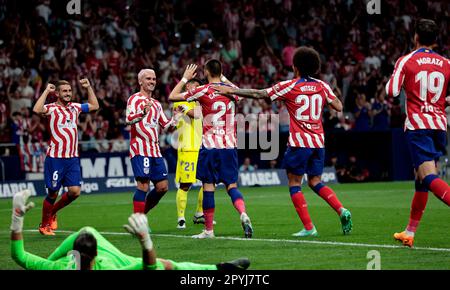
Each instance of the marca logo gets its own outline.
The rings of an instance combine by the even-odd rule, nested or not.
[[[16,193],[23,190],[28,189],[31,191],[31,196],[35,196],[37,195],[35,187],[33,183],[31,182],[25,182],[21,183],[4,183],[0,184],[0,198],[4,198],[11,197]]]
[[[275,171],[271,171],[273,172],[259,172],[245,173],[241,173],[240,176],[241,182],[239,183],[243,186],[265,185],[280,185],[281,183],[280,179],[277,172]]]

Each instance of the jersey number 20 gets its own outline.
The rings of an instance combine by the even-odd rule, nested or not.
[[[301,105],[301,107],[297,109],[296,114],[296,119],[298,120],[305,121],[309,121],[310,119],[315,120],[319,120],[320,118],[322,107],[322,96],[319,94],[315,94],[310,97],[306,95],[298,95],[295,101],[296,103]],[[306,112],[309,107],[309,114]]]

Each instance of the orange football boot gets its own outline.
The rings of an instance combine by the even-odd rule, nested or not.
[[[39,227],[39,231],[42,235],[49,236],[54,236],[55,234],[49,225],[42,226],[42,224],[40,224]]]
[[[414,239],[414,237],[412,236],[408,236],[405,231],[398,233],[394,233],[394,239],[395,239],[402,242],[403,244],[404,245],[410,247],[410,248],[413,247]]]

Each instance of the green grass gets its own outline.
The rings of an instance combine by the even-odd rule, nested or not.
[[[377,250],[381,253],[381,269],[450,269],[450,209],[430,193],[428,205],[417,233],[415,245],[418,249],[400,248],[384,248],[376,245],[401,245],[391,237],[394,232],[403,230],[408,220],[410,203],[413,195],[413,182],[390,182],[392,183],[344,184],[332,186],[345,207],[352,211],[354,227],[352,235],[343,237],[338,217],[334,211],[308,188],[304,190],[311,216],[319,232],[319,238],[301,239],[306,243],[293,243],[285,240],[296,241],[291,235],[302,228],[290,199],[287,187],[243,188],[247,209],[255,230],[253,240],[235,240],[229,239],[195,240],[188,237],[203,230],[201,225],[193,225],[191,219],[195,210],[196,192],[189,192],[187,212],[187,230],[176,230],[176,215],[175,192],[171,190],[148,216],[158,256],[178,261],[189,261],[201,263],[214,263],[243,256],[250,257],[252,269],[366,269],[368,261],[367,254],[369,250]],[[124,232],[122,228],[132,210],[132,193],[83,195],[71,205],[61,211],[58,216],[60,230],[74,231],[89,224],[102,232]],[[242,237],[243,233],[238,216],[224,190],[220,189],[216,193],[215,235],[221,237]],[[19,269],[10,257],[9,230],[11,206],[11,200],[0,200],[0,222],[3,226],[0,230],[0,269]],[[27,251],[42,256],[48,256],[68,234],[59,232],[55,237],[45,237],[35,232],[25,232],[25,246]],[[131,236],[108,234],[107,238],[123,252],[135,256],[140,256],[140,246]],[[37,229],[41,213],[42,197],[31,198],[38,206],[26,215],[25,229]],[[324,241],[345,243],[345,245],[308,243],[308,241]],[[435,251],[423,248],[447,248],[449,251]],[[347,243],[370,244],[371,246],[352,246]]]

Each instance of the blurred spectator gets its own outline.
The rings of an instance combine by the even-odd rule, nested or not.
[[[293,58],[295,51],[297,47],[295,39],[291,38],[290,38],[287,44],[283,49],[282,54],[282,60],[284,67],[291,70],[292,68],[293,62]]]
[[[369,125],[371,108],[370,104],[367,102],[366,97],[364,94],[358,93],[356,100],[356,107],[354,111],[355,121],[353,130],[358,131],[368,131],[370,127]]]
[[[254,172],[256,170],[256,166],[252,165],[251,164],[251,159],[248,157],[247,156],[244,160],[243,164],[240,166],[239,171],[242,172]]]
[[[21,112],[16,111],[12,114],[12,118],[11,129],[12,137],[11,139],[12,143],[17,144],[17,145],[23,143],[23,139],[27,136],[28,130],[28,125],[27,120],[23,118],[23,116]]]
[[[49,6],[50,6],[50,0],[45,0],[40,2],[42,3],[40,4],[37,6],[36,5],[36,10],[39,16],[43,18],[47,24],[49,19],[49,18],[52,12],[52,11]]]
[[[278,167],[278,161],[275,159],[271,160],[269,162],[269,169],[277,169]]]
[[[405,118],[405,114],[402,111],[402,109],[400,104],[400,100],[398,97],[393,99],[392,104],[390,111],[390,116],[391,116],[390,120],[390,124],[391,128],[402,128],[404,123]]]
[[[389,129],[389,121],[390,109],[388,103],[385,99],[385,91],[383,88],[378,94],[375,101],[372,105],[371,108],[372,112],[371,113],[373,117],[373,124],[372,129],[375,130],[385,130]]]
[[[337,177],[339,182],[362,182],[368,179],[370,175],[369,171],[367,169],[363,168],[361,164],[357,160],[356,156],[351,155],[348,160],[348,161],[344,163],[346,165],[338,165],[335,160]]]
[[[117,131],[115,137],[112,142],[111,152],[127,152],[129,149],[129,142],[126,141],[122,133],[119,131],[118,133]]]
[[[110,152],[110,144],[106,138],[106,133],[105,129],[99,127],[95,135],[95,148],[98,153],[103,153]]]
[[[202,66],[210,57],[223,60],[225,75],[238,86],[245,88],[264,88],[291,77],[292,56],[297,45],[313,46],[320,54],[323,66],[320,78],[329,83],[335,93],[345,103],[343,115],[329,112],[323,115],[326,130],[348,130],[354,121],[355,130],[371,130],[370,121],[372,114],[373,128],[385,128],[387,123],[393,128],[403,127],[404,114],[398,98],[385,100],[380,94],[397,58],[410,50],[412,44],[413,16],[427,15],[440,25],[437,52],[448,56],[450,47],[448,24],[449,3],[436,1],[428,5],[421,5],[421,1],[386,1],[383,14],[367,18],[366,7],[357,1],[329,1],[326,6],[314,0],[296,1],[287,0],[265,1],[242,0],[232,1],[218,1],[206,14],[198,12],[199,1],[160,0],[148,10],[148,2],[132,1],[128,10],[123,10],[122,1],[102,2],[85,6],[83,15],[67,16],[66,5],[60,1],[32,0],[24,6],[13,0],[3,0],[1,10],[6,12],[0,19],[0,125],[2,129],[2,142],[17,141],[26,123],[36,127],[37,119],[22,109],[29,108],[48,82],[67,79],[74,83],[81,76],[90,78],[101,103],[101,111],[92,116],[80,117],[80,141],[95,141],[97,130],[101,130],[102,139],[114,139],[129,138],[129,127],[123,123],[127,98],[138,90],[137,72],[146,67],[155,69],[158,77],[157,92],[165,111],[171,110],[167,97],[187,63],[196,63]],[[246,100],[237,106],[238,113],[259,115],[272,112],[279,114],[281,132],[288,132],[289,118],[285,106],[275,103],[268,106],[265,102]],[[74,84],[74,101],[85,100],[84,91]],[[32,140],[46,141],[48,133],[39,129],[37,134],[31,136]],[[94,144],[81,142],[83,149],[96,151]],[[161,143],[169,144],[165,139],[171,134],[162,133]],[[199,69],[197,77],[203,78],[203,71]],[[52,95],[48,101],[55,101]]]

